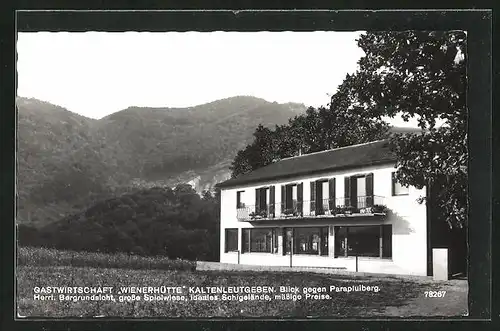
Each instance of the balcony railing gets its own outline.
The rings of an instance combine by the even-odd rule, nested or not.
[[[384,197],[378,196],[360,196],[354,199],[346,198],[328,199],[305,201],[290,200],[283,204],[281,203],[269,204],[262,206],[257,206],[253,205],[237,208],[237,219],[245,221],[250,220],[260,220],[314,217],[337,217],[353,215],[382,215],[386,213],[386,208],[384,202]]]

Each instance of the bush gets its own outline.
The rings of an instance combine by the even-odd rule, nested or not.
[[[82,212],[64,217],[59,221],[40,228],[36,228],[23,225],[18,226],[18,237],[20,246],[42,247],[62,250],[109,253],[125,253],[129,255],[154,256],[165,256],[171,259],[181,259],[217,261],[219,252],[218,214],[219,206],[217,198],[207,193],[202,198],[188,186],[179,186],[174,190],[167,188],[153,188],[101,201]]]

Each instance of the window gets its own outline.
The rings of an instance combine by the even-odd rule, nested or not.
[[[225,252],[239,251],[238,250],[238,229],[225,229]]]
[[[298,227],[296,228],[287,228],[284,232],[284,254],[290,254],[290,241],[293,236],[293,254],[319,255],[328,256],[328,227]]]
[[[335,186],[335,178],[328,179],[320,179],[314,182],[310,182],[310,210],[316,214],[314,215],[322,215],[327,214],[336,207]]]
[[[278,233],[277,229],[273,229],[273,253],[278,253]]]
[[[354,208],[357,212],[361,209],[374,206],[374,180],[373,173],[367,173],[369,174],[364,174],[349,176],[344,177],[344,188],[345,206],[350,206]]]
[[[328,180],[324,179],[320,180],[316,180],[316,190],[315,205],[316,215],[322,215],[326,213],[324,212],[329,210],[328,192],[329,194],[328,185]]]
[[[277,253],[278,249],[278,239],[277,232],[275,228],[255,228],[251,229],[243,229],[242,233],[243,247],[243,252],[258,252],[273,253]]]
[[[392,225],[376,225],[374,226],[361,226],[339,227],[335,227],[335,257],[344,256],[363,256],[367,257],[392,258]]]
[[[269,198],[268,200],[269,191],[269,187],[264,187],[262,188],[258,188],[256,189],[255,198],[256,198],[255,203],[255,212],[258,214],[262,214],[262,215],[267,217],[268,213],[268,206]]]
[[[297,216],[302,214],[303,194],[303,183],[297,184],[289,184],[281,186],[281,212],[283,216]]]
[[[394,171],[392,174],[392,194],[393,196],[404,195],[408,195],[409,193],[409,188],[408,186],[404,186],[397,182]]]
[[[245,208],[245,204],[242,201],[242,199],[244,191],[237,191],[237,208]]]

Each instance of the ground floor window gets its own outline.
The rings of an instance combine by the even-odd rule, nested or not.
[[[238,229],[225,229],[225,252],[238,251]]]
[[[254,228],[250,229],[242,229],[242,233],[243,253],[248,252],[258,252],[273,253],[277,253],[278,249],[278,242],[277,229],[273,228]]]
[[[319,255],[326,256],[328,255],[328,227],[298,227],[294,228],[285,228],[284,233],[284,253],[289,255],[292,239],[293,237],[293,254]]]
[[[375,225],[373,226],[343,226],[335,227],[335,257],[344,256],[360,256],[386,258],[392,258],[392,225]]]

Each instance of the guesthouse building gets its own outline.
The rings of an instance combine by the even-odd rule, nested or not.
[[[287,158],[218,184],[221,192],[220,262],[253,265],[317,267],[337,268],[341,270],[393,274],[420,275],[430,275],[432,253],[430,244],[428,211],[426,203],[420,204],[416,199],[427,196],[427,188],[406,187],[395,181],[396,157],[391,151],[387,139]]]

